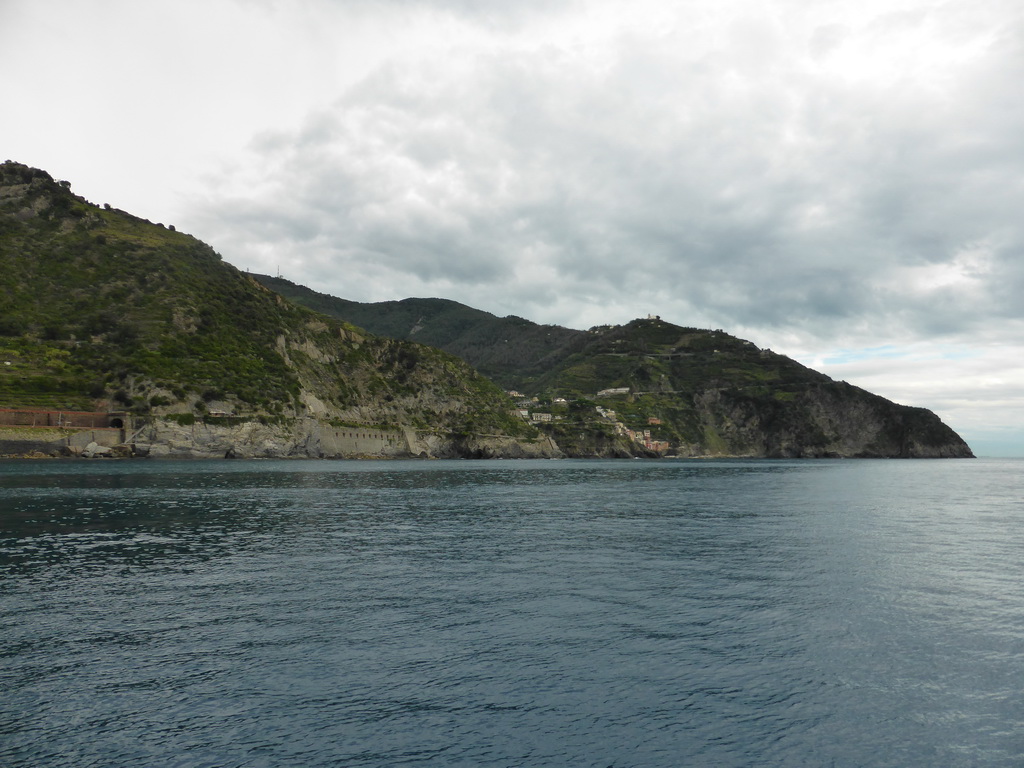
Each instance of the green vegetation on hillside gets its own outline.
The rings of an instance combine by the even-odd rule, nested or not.
[[[195,394],[211,401],[229,394],[252,409],[276,411],[295,405],[300,383],[273,347],[279,328],[299,322],[302,314],[295,306],[270,299],[254,284],[240,279],[236,269],[223,263],[214,251],[196,239],[115,210],[102,209],[74,196],[43,172],[6,162],[0,169],[0,342],[5,354],[4,399],[24,405],[83,406],[82,396],[97,399],[112,397],[123,406],[138,406],[137,398],[150,396],[159,402],[182,401]]]
[[[89,410],[107,409],[221,419],[207,413],[210,403],[236,414],[277,418],[303,415],[305,398],[315,397],[326,418],[360,423],[407,424],[457,434],[480,432],[521,435],[535,434],[535,430],[510,416],[506,394],[459,359],[426,346],[370,336],[348,324],[290,303],[223,261],[209,246],[186,234],[84,200],[42,171],[7,161],[0,168],[0,407]]]

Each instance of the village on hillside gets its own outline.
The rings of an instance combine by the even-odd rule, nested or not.
[[[510,390],[506,393],[516,401],[516,408],[511,412],[516,416],[537,425],[565,420],[566,415],[551,412],[556,409],[560,410],[569,408],[570,401],[563,397],[555,397],[550,400],[551,410],[542,410],[549,406],[537,397],[528,397],[515,390]],[[617,435],[624,437],[651,452],[666,453],[671,447],[668,441],[655,439],[650,428],[639,430],[631,428],[621,421],[614,410],[598,405],[594,407],[596,418],[610,424]],[[603,389],[596,394],[596,398],[627,395],[631,392],[629,387]],[[651,427],[660,425],[663,421],[656,417],[648,417],[647,424]]]

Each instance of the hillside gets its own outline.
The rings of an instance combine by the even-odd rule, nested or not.
[[[413,298],[375,303],[360,303],[319,293],[283,278],[254,274],[252,278],[296,303],[353,324],[379,335],[415,341],[440,348],[465,360],[481,373],[507,389],[532,390],[531,382],[546,376],[551,368],[587,341],[586,332],[550,325],[540,325],[516,316],[499,318],[489,313],[449,300],[433,298]]]
[[[223,261],[209,246],[188,235],[76,197],[67,182],[57,182],[45,172],[7,161],[0,168],[0,404],[7,409],[124,411],[141,438],[174,443],[173,450],[189,454],[189,440],[213,441],[198,453],[240,453],[333,455],[347,452],[318,444],[329,427],[337,438],[374,435],[378,442],[404,445],[393,450],[446,455],[475,455],[504,450],[474,445],[476,437],[507,438],[506,443],[536,439],[536,430],[509,414],[510,402],[502,391],[455,356],[424,345],[373,336],[350,325],[290,303]],[[243,425],[251,432],[260,424],[264,431],[241,450],[231,440]]]
[[[692,454],[723,453],[734,455],[787,457],[968,457],[971,449],[931,411],[896,404],[845,382],[838,382],[791,359],[722,332],[680,327],[653,317],[624,325],[592,328],[588,344],[568,356],[533,384],[541,392],[557,393],[570,400],[606,390],[626,390],[597,397],[598,402],[632,430],[650,429],[652,441],[667,441],[679,452]]]
[[[677,454],[788,457],[971,457],[969,446],[931,411],[896,404],[845,382],[837,382],[786,357],[720,331],[680,327],[656,318],[581,331],[535,324],[517,317],[502,318],[449,301],[422,299],[362,304],[319,294],[279,278],[256,276],[262,283],[297,302],[378,333],[425,340],[461,357],[506,387],[537,398],[531,409],[552,416],[544,427],[569,455]],[[624,390],[599,396],[602,390]]]

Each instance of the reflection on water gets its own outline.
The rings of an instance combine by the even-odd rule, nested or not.
[[[348,462],[11,462],[0,464],[0,647],[5,695],[0,702],[0,763],[9,766],[207,765],[257,766],[528,765],[672,766],[681,765],[1016,765],[1022,752],[1024,601],[1015,572],[1023,543],[1020,475],[1014,462],[641,462]]]

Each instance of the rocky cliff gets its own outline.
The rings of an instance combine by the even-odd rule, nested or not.
[[[965,441],[931,411],[895,403],[845,382],[836,381],[789,358],[720,331],[682,328],[653,317],[620,326],[592,329],[588,344],[553,368],[540,385],[564,392],[592,391],[606,394],[594,399],[605,415],[602,420],[630,433],[641,445],[662,455],[695,456],[737,456],[787,458],[841,457],[858,458],[965,458],[974,456]],[[566,418],[574,417],[571,405]]]
[[[783,458],[968,458],[973,456],[969,446],[933,413],[924,409],[901,406],[843,383],[825,382],[807,387],[786,402],[750,397],[732,390],[706,390],[694,399],[704,433],[704,440],[678,446],[677,452],[688,455],[705,455],[712,452],[743,456]]]

